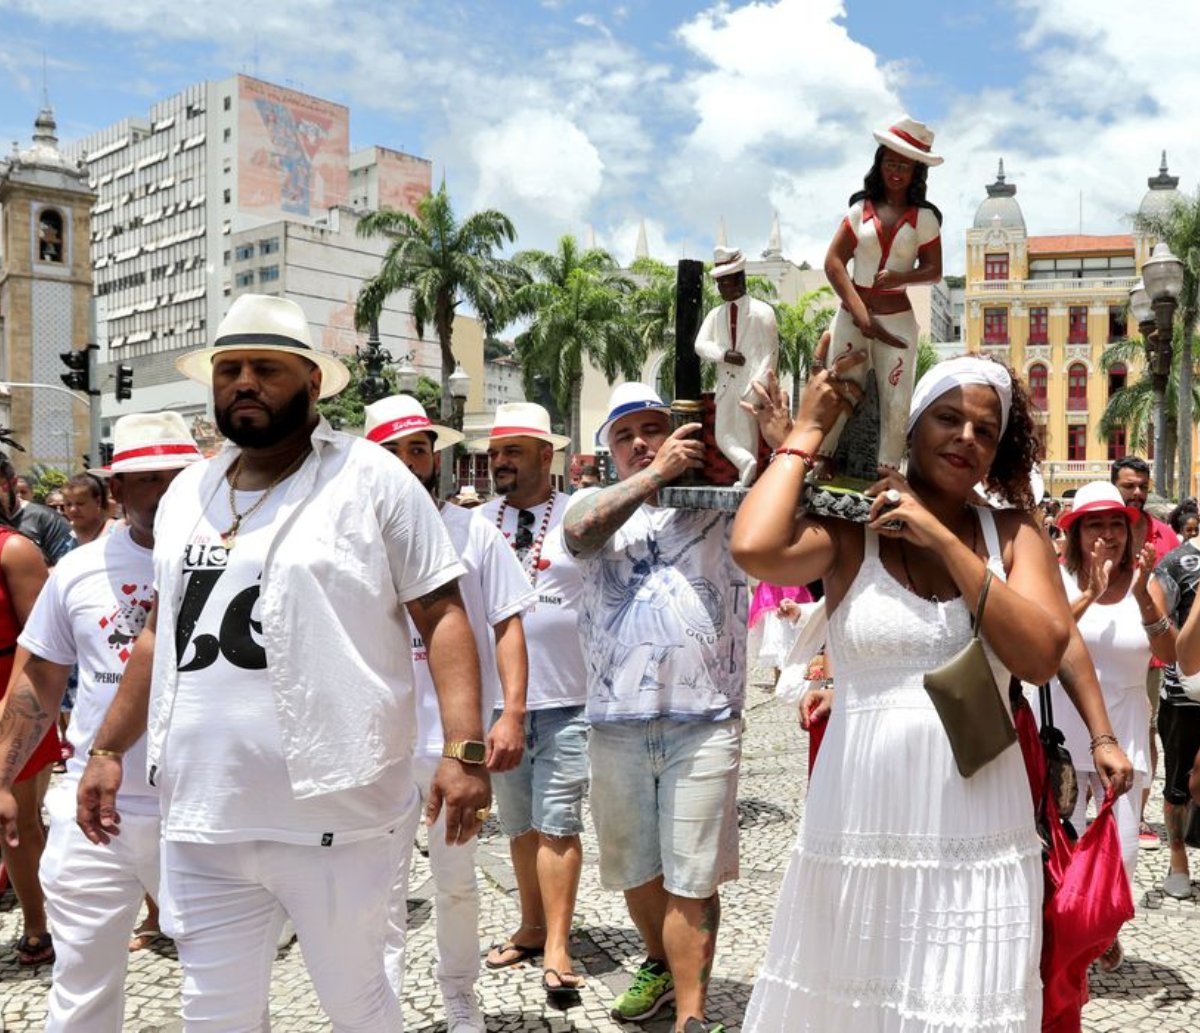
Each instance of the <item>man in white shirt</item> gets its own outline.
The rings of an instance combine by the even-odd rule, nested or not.
[[[89,840],[104,843],[119,831],[114,797],[122,777],[122,755],[146,730],[148,779],[160,787],[164,845],[161,905],[164,929],[175,938],[182,966],[184,1030],[258,1030],[267,1011],[270,970],[284,916],[291,918],[320,1002],[336,1031],[394,1031],[402,1028],[402,1011],[385,975],[384,952],[390,897],[400,859],[415,830],[419,799],[411,774],[415,709],[406,609],[426,642],[447,742],[430,794],[430,820],[445,812],[447,839],[463,843],[477,832],[490,797],[480,712],[478,656],[455,581],[464,572],[429,496],[407,470],[368,441],[335,432],[317,414],[316,401],[341,391],[349,377],[343,363],[312,348],[304,311],[287,299],[245,294],[233,303],[211,347],[180,358],[180,372],[212,387],[217,426],[231,443],[218,457],[185,470],[162,501],[155,526],[156,602],[85,769],[78,796],[78,819]]]
[[[47,1007],[47,1030],[116,1033],[122,1029],[128,942],[144,895],[158,896],[160,827],[158,791],[145,781],[144,742],[139,739],[130,754],[136,757],[117,801],[123,817],[122,837],[111,849],[88,842],[75,822],[75,793],[86,759],[153,601],[153,524],[159,501],[179,470],[203,459],[177,412],[122,416],[115,425],[110,491],[124,508],[125,522],[119,529],[63,556],[44,587],[19,639],[14,695],[36,701],[43,720],[7,723],[0,737],[0,756],[9,758],[36,743],[58,710],[74,665],[79,664],[79,687],[68,735],[73,748],[65,777],[45,801],[52,824],[39,872],[55,937],[56,958]],[[0,773],[0,826],[15,820],[7,773]]]
[[[643,1022],[674,998],[677,1033],[719,1033],[725,1026],[705,1024],[705,1003],[720,917],[719,884],[738,876],[737,791],[745,684],[747,596],[745,575],[733,563],[728,546],[733,513],[659,508],[657,490],[703,462],[703,445],[689,436],[699,427],[691,423],[671,433],[668,408],[648,386],[626,382],[615,389],[596,441],[610,449],[619,481],[610,487],[577,492],[562,523],[564,538],[585,576],[579,623],[588,675],[588,717],[591,727],[592,810],[600,852],[600,878],[604,888],[623,891],[631,914],[648,953],[630,988],[614,1000],[611,1013],[617,1020]]]
[[[472,447],[486,448],[497,497],[477,511],[504,534],[537,594],[536,605],[523,616],[529,663],[524,753],[518,766],[496,777],[494,785],[502,828],[509,839],[521,906],[521,926],[505,941],[492,948],[485,962],[490,969],[504,968],[543,955],[543,985],[550,1003],[561,1008],[576,1003],[582,980],[574,972],[568,943],[582,864],[582,800],[588,781],[585,714],[586,685],[577,627],[577,609],[581,586],[579,569],[563,546],[559,530],[569,497],[551,486],[551,467],[555,452],[570,441],[551,432],[548,412],[532,402],[500,404],[488,437],[472,442]]]
[[[521,613],[534,603],[535,594],[510,548],[493,525],[452,504],[439,503],[440,513],[456,552],[467,571],[458,583],[482,665],[481,721],[486,727],[495,706],[503,704],[503,717],[488,732],[486,767],[494,774],[513,769],[523,752],[527,660]],[[437,971],[449,1033],[486,1033],[474,988],[480,970],[479,901],[475,870],[476,838],[462,844],[447,845],[441,820],[429,833],[430,866],[436,887]],[[463,440],[459,431],[432,423],[415,397],[403,395],[384,398],[366,407],[364,435],[401,460],[436,501],[440,451]],[[414,770],[422,800],[426,802],[444,744],[437,697],[430,675],[426,645],[415,625],[411,629],[417,700],[417,740]],[[389,978],[398,997],[402,996],[411,851],[406,851],[392,899],[386,959]]]

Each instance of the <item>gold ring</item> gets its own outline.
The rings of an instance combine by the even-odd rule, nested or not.
[[[485,807],[478,809],[474,812],[476,820],[482,823],[487,821],[491,814],[491,807]]]

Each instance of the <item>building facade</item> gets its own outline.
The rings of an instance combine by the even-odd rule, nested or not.
[[[1141,372],[1142,358],[1104,368],[1104,350],[1136,332],[1127,315],[1128,295],[1154,242],[1140,234],[1029,236],[1016,196],[1016,186],[1006,180],[1001,161],[996,181],[986,187],[987,194],[966,234],[966,274],[963,329],[967,350],[992,354],[1010,364],[1025,380],[1035,405],[1046,456],[1042,474],[1052,495],[1107,474],[1111,462],[1126,453],[1128,428],[1102,438],[1097,428],[1110,396]],[[1165,160],[1159,177],[1153,178],[1142,206],[1166,204],[1178,181],[1166,175]]]
[[[345,261],[367,276],[377,271],[381,245],[348,236],[337,212],[386,204],[411,210],[429,186],[430,163],[383,148],[349,151],[349,111],[345,106],[239,74],[221,81],[199,83],[152,106],[147,116],[127,117],[71,145],[68,154],[82,162],[98,200],[93,209],[89,237],[99,317],[102,371],[124,362],[135,368],[135,399],[121,407],[109,389],[104,396],[105,426],[124,411],[171,408],[193,417],[207,411],[208,391],[178,376],[174,363],[180,354],[205,345],[236,294],[249,289],[283,292],[299,301],[323,337],[332,329],[346,351],[356,336],[345,320],[349,278],[338,265],[315,266],[323,258]],[[396,354],[406,352],[411,323],[390,310],[383,344]],[[328,275],[331,287],[314,283]]]
[[[0,422],[27,451],[11,451],[11,459],[21,473],[40,463],[68,471],[78,469],[81,456],[89,451],[87,398],[68,392],[59,379],[66,370],[59,354],[84,348],[92,338],[92,269],[89,251],[89,213],[95,198],[83,168],[59,151],[53,112],[46,106],[36,118],[32,145],[0,161],[0,372],[5,394],[0,400]]]

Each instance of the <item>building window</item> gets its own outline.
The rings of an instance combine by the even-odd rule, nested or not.
[[[1120,306],[1109,306],[1109,318],[1108,341],[1112,342],[1125,339],[1127,335],[1127,322],[1124,308]]]
[[[226,267],[230,264],[230,251],[226,249],[223,253],[223,263]]]
[[[223,110],[227,111],[231,110],[231,97],[226,95],[223,99]]]
[[[1069,313],[1068,343],[1087,343],[1088,339],[1087,320],[1087,306],[1070,306]]]
[[[1032,307],[1029,311],[1029,344],[1048,344],[1048,307]]]
[[[223,142],[231,142],[231,128],[226,127],[223,131]]]
[[[235,261],[241,262],[250,259],[254,256],[254,244],[240,245],[235,249]]]
[[[1008,313],[1006,308],[986,308],[984,312],[984,344],[1008,344],[1008,337],[1007,317]]]
[[[1124,427],[1113,429],[1108,438],[1108,459],[1111,463],[1126,456],[1126,431]]]
[[[61,213],[54,209],[44,209],[38,216],[38,236],[39,260],[43,262],[62,263],[64,259],[63,234],[63,218]]]
[[[223,202],[227,204],[231,202],[231,189],[226,187],[223,191]]]
[[[1009,276],[1009,255],[1005,254],[985,254],[985,280],[1007,280]]]
[[[1074,363],[1068,368],[1067,385],[1067,407],[1070,412],[1087,412],[1087,395],[1088,375],[1086,366],[1082,363]]]
[[[235,286],[239,288],[253,285],[255,277],[254,271],[246,271],[236,274],[235,279]]]
[[[1117,363],[1108,370],[1108,394],[1110,398],[1113,394],[1125,388],[1127,383],[1127,370],[1124,364]]]
[[[278,252],[279,248],[279,238],[271,238],[259,241],[259,253],[262,255],[268,255]]]
[[[1036,363],[1029,368],[1028,381],[1031,399],[1038,408],[1045,410],[1048,405],[1048,371],[1046,366],[1040,363]]]
[[[263,283],[275,281],[279,280],[279,267],[276,265],[261,268],[259,272],[259,282]]]
[[[1084,461],[1086,457],[1087,426],[1082,424],[1074,424],[1067,427],[1067,457],[1069,461]]]

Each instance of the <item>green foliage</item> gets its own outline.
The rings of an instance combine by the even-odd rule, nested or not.
[[[945,275],[943,279],[947,287],[951,289],[961,289],[965,287],[965,276],[961,275]]]
[[[27,478],[35,502],[43,503],[47,495],[54,491],[61,489],[68,479],[68,475],[59,469],[42,464],[35,464],[31,469]]]
[[[791,373],[793,380],[793,412],[799,405],[800,381],[807,378],[818,342],[831,323],[836,310],[832,305],[835,295],[830,286],[823,286],[801,296],[796,303],[779,303],[775,305],[780,345],[780,373]]]
[[[918,340],[918,348],[916,362],[915,380],[919,381],[934,365],[941,361],[941,357],[926,335],[921,335]]]
[[[334,397],[321,400],[317,404],[318,411],[326,418],[335,429],[350,430],[363,427],[365,420],[364,412],[365,404],[360,393],[360,385],[365,373],[364,364],[356,357],[343,355],[338,358],[350,370],[350,382],[344,390]],[[441,396],[441,386],[427,376],[420,375],[414,394],[428,413],[436,413]],[[395,367],[385,365],[381,373],[388,386],[388,394],[400,393]]]

